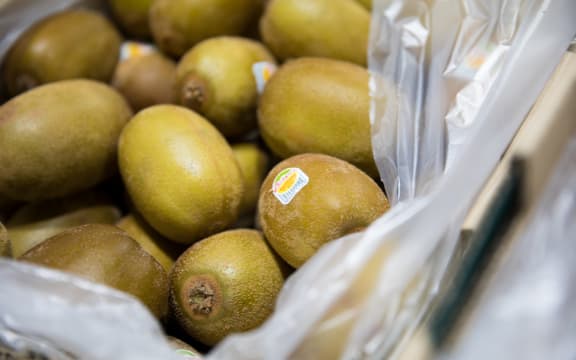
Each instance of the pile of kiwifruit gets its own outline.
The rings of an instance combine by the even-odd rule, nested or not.
[[[370,19],[370,0],[108,0],[106,12],[75,8],[52,14],[30,25],[13,44],[2,61],[1,77],[5,101],[0,108],[0,222],[0,255],[64,271],[125,291],[140,299],[161,322],[167,332],[206,351],[230,334],[247,331],[261,325],[274,310],[275,301],[285,281],[295,269],[306,263],[325,243],[367,227],[390,207],[383,189],[375,180],[378,175],[371,148],[369,78],[366,64]]]

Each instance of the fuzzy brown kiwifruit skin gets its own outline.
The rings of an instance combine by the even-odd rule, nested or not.
[[[151,255],[163,266],[167,273],[169,273],[178,256],[187,249],[183,246],[172,242],[164,238],[159,234],[137,213],[133,213],[126,216],[119,221],[116,226],[124,230],[135,240],[141,245],[143,249]]]
[[[43,241],[67,229],[84,224],[112,224],[120,218],[120,213],[119,209],[112,205],[96,205],[61,214],[52,218],[37,221],[26,224],[15,226],[7,225],[11,235],[11,241],[12,253],[14,257],[18,257]]]
[[[20,260],[26,261],[67,272],[80,276],[95,282],[104,284],[136,296],[145,304],[156,317],[163,318],[167,315],[168,295],[168,277],[161,265],[124,231],[112,225],[89,224],[76,227],[65,231],[44,241],[21,256]]]
[[[216,234],[195,244],[179,257],[173,268],[170,278],[170,307],[181,327],[193,338],[207,345],[214,345],[231,333],[243,332],[259,326],[272,313],[277,296],[283,284],[286,268],[282,262],[267,244],[260,231],[245,229],[238,229]]]
[[[163,236],[175,242],[183,244],[191,244],[207,236],[229,228],[237,220],[244,189],[242,174],[231,148],[223,136],[205,118],[186,108],[173,105],[158,105],[143,110],[133,117],[123,131],[119,143],[119,166],[125,185],[136,208],[146,221]]]
[[[176,63],[158,52],[152,52],[149,54],[131,57],[120,62],[117,68],[112,81],[113,86],[122,94],[123,94],[135,112],[154,105],[165,104],[172,104],[176,102],[175,84],[176,78]]]
[[[41,242],[67,229],[84,224],[114,224],[120,217],[121,213],[108,194],[98,189],[94,189],[62,198],[25,204],[15,211],[5,224],[10,233],[12,256],[16,258]]]
[[[175,57],[180,57],[197,43],[208,38],[223,35],[240,35],[248,32],[253,25],[258,19],[262,11],[263,0],[154,0],[149,13],[149,21],[154,41],[163,52]]]
[[[258,62],[276,63],[275,59],[264,45],[256,41],[239,37],[229,36],[221,36],[202,41],[185,54],[177,65],[177,91],[180,104],[202,114],[217,127],[222,134],[229,138],[238,138],[257,128],[256,108],[258,97],[257,85],[253,72],[253,65]]]
[[[324,57],[353,62],[359,65],[365,66],[367,62],[368,44],[371,17],[370,12],[354,0],[270,0],[260,21],[260,30],[263,41],[280,60],[302,57]]]
[[[256,209],[258,201],[260,187],[266,175],[270,161],[268,154],[253,143],[239,143],[232,145],[232,149],[239,165],[244,179],[245,189],[244,195],[240,207],[240,215],[252,215]]]
[[[4,226],[0,221],[0,257],[10,257],[11,255],[11,247],[10,242],[8,238],[8,234]]]
[[[100,82],[82,79],[55,82],[33,89],[12,99],[0,107],[0,181],[0,192],[3,197],[24,201],[37,201],[66,196],[92,187],[110,177],[117,171],[116,158],[118,139],[123,128],[132,115],[132,111],[122,96],[112,88]]]
[[[269,80],[260,99],[258,110],[259,127],[262,137],[273,153],[283,158],[303,153],[321,153],[333,156],[349,162],[376,178],[378,174],[371,147],[369,75],[367,70],[355,64],[326,58],[301,58],[285,63]]]
[[[115,18],[120,24],[123,29],[130,35],[137,38],[147,38],[151,36],[148,20],[148,14],[153,0],[108,0],[108,3]]]
[[[260,224],[268,241],[278,254],[293,267],[298,268],[314,255],[321,246],[330,241],[365,228],[389,208],[389,203],[384,193],[370,177],[354,166],[342,160],[322,154],[301,154],[285,160],[275,166],[268,174],[261,187],[258,207]],[[308,178],[308,183],[285,205],[274,195],[273,186],[276,176],[282,171],[289,168],[299,168]]]
[[[24,33],[16,42],[9,51],[3,63],[2,74],[6,92],[11,96],[17,95],[34,87],[44,84],[61,80],[80,78],[92,79],[104,82],[108,82],[111,78],[119,58],[121,36],[109,20],[99,13],[94,11],[76,9],[59,12],[39,21]]]

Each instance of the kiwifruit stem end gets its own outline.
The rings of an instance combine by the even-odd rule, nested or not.
[[[221,304],[221,297],[219,288],[216,280],[210,276],[202,275],[198,275],[190,278],[183,290],[183,302],[190,315],[195,318],[207,318],[213,316],[218,310]]]
[[[180,101],[182,105],[199,113],[201,113],[204,104],[206,103],[208,95],[208,88],[206,82],[199,77],[193,73],[189,73],[181,84],[180,91]]]

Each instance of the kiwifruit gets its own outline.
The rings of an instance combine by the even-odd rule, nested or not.
[[[75,9],[64,11],[48,16],[35,24],[21,35],[6,55],[3,65],[2,73],[5,89],[10,96],[16,95],[40,85],[61,80],[80,78],[86,78],[106,82],[111,79],[119,56],[121,36],[110,22],[101,14],[95,11]]]
[[[112,81],[113,86],[126,98],[134,111],[139,111],[147,107],[160,104],[172,104],[176,102],[175,90],[176,70],[176,63],[155,50],[150,53],[134,56],[120,61],[117,68]]]
[[[76,227],[65,231],[48,239],[31,249],[20,257],[21,260],[71,273],[95,282],[104,284],[136,296],[145,304],[156,317],[163,318],[167,315],[168,281],[167,275],[161,265],[124,231],[111,225],[90,224]]]
[[[10,257],[11,255],[11,246],[6,229],[2,223],[0,221],[0,257]]]
[[[153,0],[108,0],[108,3],[115,18],[119,23],[124,31],[133,37],[140,38],[147,38],[151,35],[148,20],[148,14]]]
[[[348,62],[322,58],[302,58],[285,63],[272,77],[266,85],[259,104],[258,113],[261,135],[270,149],[280,157],[285,158],[302,153],[322,153],[337,157],[352,163],[373,177],[377,177],[378,173],[372,153],[369,111],[370,111],[369,74],[366,69]]]
[[[6,223],[11,239],[12,254],[16,258],[41,242],[67,229],[84,224],[114,224],[120,217],[120,211],[108,197],[102,191],[89,191],[67,197],[26,204],[17,210]]]
[[[64,196],[93,187],[116,172],[116,149],[119,136],[123,127],[130,118],[132,113],[127,103],[117,91],[102,83],[89,80],[66,80],[41,86],[12,99],[0,107],[0,179],[0,193],[4,197],[25,201],[36,201]]]
[[[258,19],[262,11],[263,1],[259,0],[153,0],[149,15],[150,26],[155,43],[165,52],[173,56],[178,57],[182,55],[196,44],[205,39],[221,35],[240,35],[247,32]]]
[[[119,164],[121,174],[131,198],[138,211],[152,227],[165,237],[179,243],[190,244],[208,235],[224,230],[236,221],[244,189],[242,174],[229,145],[223,136],[205,118],[186,108],[173,105],[158,105],[146,109],[137,114],[128,124],[122,133],[119,144]]]
[[[238,143],[231,146],[243,176],[245,187],[244,195],[240,207],[240,214],[245,215],[253,213],[257,206],[260,187],[265,177],[268,170],[269,157],[267,153],[261,149],[255,143]]]
[[[251,40],[238,37],[223,36],[204,40],[185,54],[178,64],[177,73],[177,84],[179,103],[203,115],[210,121],[227,137],[239,137],[256,128],[257,124],[256,115],[256,107],[258,96],[256,81],[253,72],[253,64],[260,62],[267,62],[275,65],[275,59],[261,43]]]
[[[359,169],[347,162],[333,157],[321,154],[301,154],[282,161],[269,172],[261,187],[258,207],[260,224],[269,243],[284,260],[294,267],[299,267],[311,257],[325,243],[366,227],[389,208],[388,200],[383,192],[373,180]]]
[[[18,226],[53,218],[63,214],[73,212],[80,209],[96,206],[106,205],[110,205],[114,204],[114,197],[109,193],[107,189],[102,186],[98,186],[79,193],[75,193],[65,197],[42,201],[22,204],[10,217],[6,224],[9,226]]]
[[[163,266],[167,273],[169,273],[173,264],[180,254],[186,251],[184,247],[165,239],[146,223],[137,212],[126,216],[119,221],[116,226],[124,230],[135,240],[151,255]]]
[[[198,242],[192,246],[178,258],[170,276],[170,307],[180,325],[190,336],[207,345],[214,345],[229,334],[247,331],[262,324],[273,311],[276,299],[284,280],[283,265],[267,244],[261,233],[255,230],[239,229],[219,233]]]
[[[354,0],[270,0],[260,21],[260,28],[263,41],[279,59],[283,60],[305,56],[333,58],[352,62],[366,66],[368,49],[368,42],[370,27],[370,13],[361,5]]]
[[[190,345],[179,339],[171,336],[166,336],[167,340],[170,345],[178,355],[181,355],[184,359],[189,360],[201,360],[203,355],[194,348]]]

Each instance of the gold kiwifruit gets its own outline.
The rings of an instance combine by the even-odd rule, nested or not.
[[[240,207],[240,215],[250,215],[255,211],[258,201],[260,187],[265,177],[268,170],[268,165],[270,161],[268,154],[264,151],[255,143],[240,143],[232,145],[232,149],[242,172],[245,187],[244,195]]]
[[[389,207],[388,201],[383,191],[368,175],[349,163],[333,157],[321,154],[301,154],[282,161],[269,172],[261,187],[258,208],[258,215],[264,234],[271,245],[284,260],[296,268],[302,265],[326,243],[353,232],[360,231],[384,213]]]
[[[248,229],[237,229],[217,234],[197,242],[178,258],[170,276],[170,305],[172,311],[182,328],[193,338],[207,345],[214,345],[229,334],[247,331],[256,327],[263,323],[273,311],[276,299],[284,280],[284,265],[268,245],[260,232]]]
[[[199,42],[208,38],[223,35],[240,35],[249,31],[260,16],[263,4],[263,0],[153,0],[149,15],[149,23],[156,45],[166,53],[173,56],[179,57]]]
[[[111,10],[115,18],[120,24],[124,31],[130,35],[137,38],[147,38],[151,36],[148,19],[148,14],[153,0],[107,0]]]
[[[12,254],[16,258],[43,241],[67,229],[86,224],[114,224],[120,217],[121,213],[110,197],[102,191],[91,190],[86,192],[72,195],[67,197],[31,203],[22,206],[12,215],[6,223],[6,227],[10,233]]]
[[[38,87],[12,99],[0,107],[0,193],[3,197],[24,201],[36,201],[66,196],[92,187],[113,175],[117,168],[116,162],[117,144],[122,129],[132,115],[131,109],[121,95],[111,87],[99,82],[81,79],[60,81]]]
[[[284,158],[303,153],[322,153],[343,159],[357,166],[374,178],[378,173],[374,160],[371,144],[369,78],[369,72],[360,66],[347,62],[323,58],[301,58],[284,64],[272,77],[266,85],[260,101],[258,111],[260,132],[267,145],[279,157]]]
[[[175,86],[176,74],[176,63],[157,51],[152,51],[146,54],[138,55],[126,58],[119,63],[112,81],[113,86],[126,98],[134,111],[139,111],[150,106],[162,104],[172,104],[176,102]]]
[[[145,304],[156,317],[163,318],[167,315],[168,289],[168,280],[167,275],[163,267],[123,230],[111,225],[91,224],[80,226],[67,230],[44,241],[21,256],[20,260],[37,264],[74,274],[95,282],[104,284],[136,296]]]
[[[180,254],[186,251],[184,247],[168,240],[164,238],[142,219],[140,215],[134,213],[126,216],[119,221],[116,226],[124,230],[135,240],[151,255],[163,266],[167,273],[169,273],[173,264]]]
[[[42,19],[27,30],[21,35],[8,52],[3,63],[2,73],[5,90],[11,97],[40,85],[61,80],[84,78],[107,82],[111,79],[119,57],[121,41],[121,36],[109,20],[102,14],[94,11],[82,9],[73,9],[59,12]],[[71,92],[69,98],[78,98]]]
[[[325,57],[348,61],[365,66],[367,61],[368,43],[371,17],[369,11],[354,0],[270,0],[260,22],[261,35],[264,42],[280,60],[302,57]]]
[[[257,85],[253,71],[255,63],[265,62],[274,65],[275,60],[268,50],[259,42],[244,38],[228,36],[222,36],[205,40],[198,44],[185,54],[178,64],[177,73],[177,88],[179,103],[203,115],[210,121],[227,137],[239,137],[257,128],[256,109],[258,97]]]
[[[185,244],[190,244],[202,238],[230,227],[237,219],[244,188],[242,175],[231,148],[223,136],[205,118],[186,108],[173,105],[158,105],[146,109],[137,114],[124,129],[119,142],[119,167],[126,187],[137,210],[152,227],[165,237],[173,241]]]

